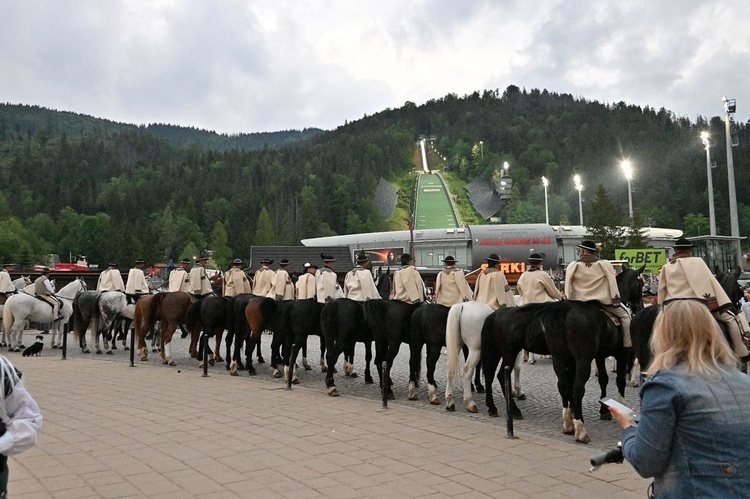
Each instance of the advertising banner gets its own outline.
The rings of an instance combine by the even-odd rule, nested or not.
[[[658,274],[661,267],[667,263],[667,250],[664,248],[648,248],[644,249],[615,249],[615,256],[617,260],[627,260],[631,268],[637,269],[645,264],[644,274]]]
[[[364,251],[367,256],[371,265],[387,265],[396,266],[400,265],[400,256],[405,252],[403,247],[395,247],[393,248],[379,248],[360,250],[358,249],[354,251],[354,256],[353,260],[356,260],[356,256],[360,251]]]

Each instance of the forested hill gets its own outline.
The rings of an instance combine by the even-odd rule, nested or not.
[[[207,247],[217,251],[217,263],[226,263],[230,257],[247,258],[250,245],[299,244],[300,238],[403,228],[413,185],[414,145],[420,136],[431,136],[443,163],[436,166],[450,168],[449,181],[459,195],[461,184],[480,176],[492,179],[507,160],[514,183],[510,204],[500,213],[506,222],[540,222],[544,220],[544,195],[540,177],[549,178],[550,223],[577,223],[578,198],[571,179],[576,172],[583,177],[584,222],[590,221],[595,198],[607,197],[613,206],[610,223],[625,223],[627,216],[627,185],[618,162],[629,157],[634,169],[633,200],[639,218],[652,225],[685,229],[689,235],[708,232],[706,156],[698,134],[708,128],[717,145],[710,150],[719,167],[713,170],[718,233],[729,234],[726,164],[723,124],[718,116],[693,123],[664,109],[643,108],[623,103],[607,104],[541,90],[526,91],[512,85],[503,91],[484,91],[461,97],[451,94],[418,106],[408,102],[400,109],[390,109],[285,146],[250,150],[178,146],[141,128],[27,106],[0,106],[0,259],[27,263],[46,253],[86,254],[91,262],[102,263],[114,259],[125,265],[138,256],[152,261],[193,255]],[[750,162],[750,138],[747,125],[736,127],[740,146],[733,148],[742,235],[750,233],[750,186],[747,181]],[[381,176],[400,187],[399,210],[391,221],[381,219],[373,208],[372,197]],[[81,131],[69,133],[66,123],[77,122]]]
[[[0,104],[0,132],[6,130],[31,137],[43,135],[53,138],[62,136],[95,135],[118,133],[129,131],[144,130],[150,134],[164,139],[177,146],[191,146],[219,151],[226,151],[234,149],[249,150],[283,146],[311,138],[323,131],[316,128],[307,128],[301,131],[294,130],[271,132],[245,133],[228,135],[200,129],[166,124],[153,124],[137,126],[65,111],[57,111],[37,106],[6,104]]]

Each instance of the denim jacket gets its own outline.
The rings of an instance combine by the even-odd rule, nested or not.
[[[684,366],[677,366],[671,369],[657,372],[645,381],[640,392],[642,407],[641,419],[637,427],[629,427],[622,432],[623,455],[643,478],[654,477],[654,494],[656,498],[747,497],[750,492],[750,446],[747,442],[750,430],[750,377],[725,365],[718,373],[705,376],[687,375]]]

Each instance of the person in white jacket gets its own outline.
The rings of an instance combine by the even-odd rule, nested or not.
[[[8,456],[15,455],[30,449],[37,443],[38,433],[42,426],[43,419],[38,405],[24,387],[21,372],[9,361],[0,354],[0,497],[7,497],[9,472],[8,463]]]

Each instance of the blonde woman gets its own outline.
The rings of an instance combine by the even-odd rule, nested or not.
[[[651,345],[654,358],[640,393],[642,412],[638,425],[626,413],[610,409],[624,431],[621,438],[624,456],[642,477],[654,477],[654,497],[746,497],[750,488],[750,447],[745,443],[750,430],[750,377],[737,370],[738,361],[705,304],[696,300],[674,300],[665,305],[656,320]]]

